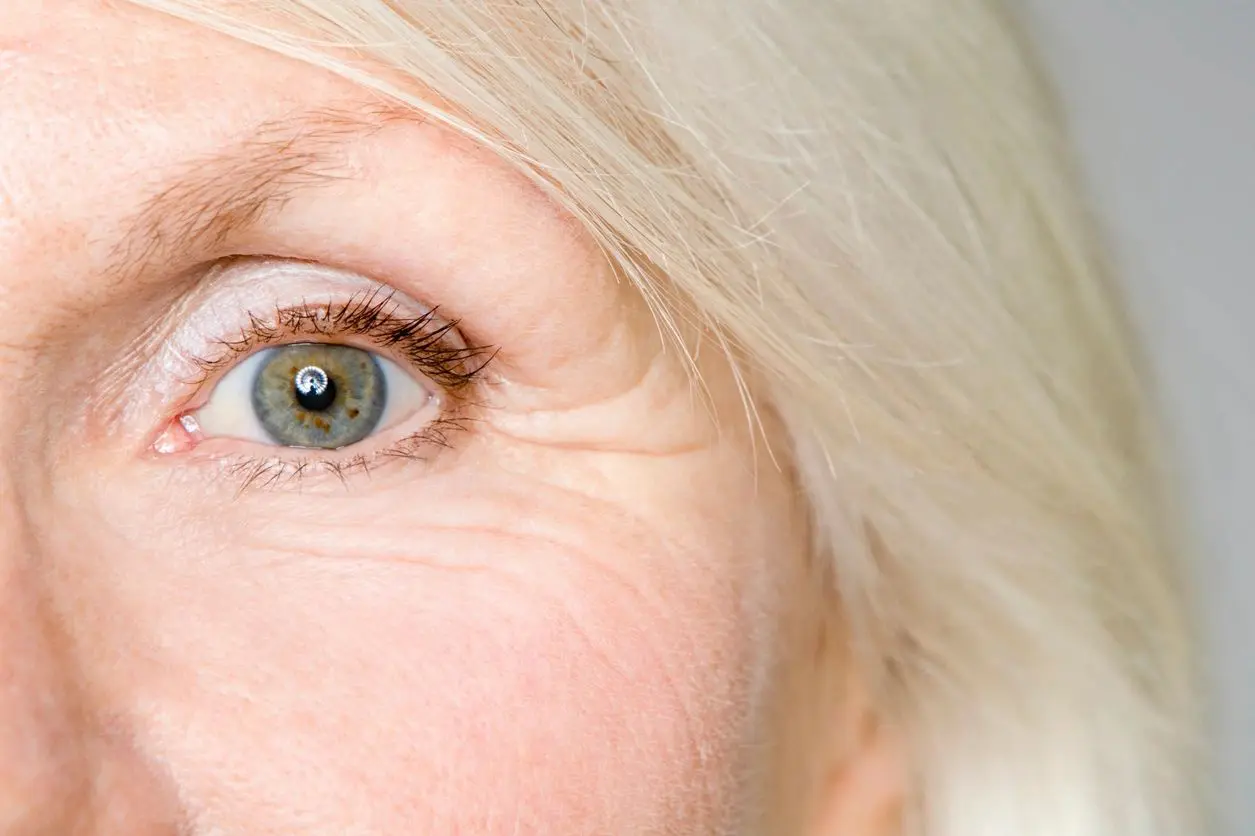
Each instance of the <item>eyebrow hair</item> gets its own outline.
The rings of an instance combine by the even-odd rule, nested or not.
[[[318,110],[265,122],[232,146],[208,156],[181,162],[165,180],[168,184],[146,199],[139,210],[124,225],[126,231],[111,251],[107,274],[124,279],[143,272],[151,264],[168,262],[181,253],[201,253],[218,248],[234,234],[259,224],[266,216],[282,208],[300,191],[346,177],[345,146],[367,137],[399,118],[417,119],[415,112],[400,114],[394,109],[364,108],[360,111]]]

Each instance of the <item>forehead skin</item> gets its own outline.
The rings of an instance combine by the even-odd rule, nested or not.
[[[5,0],[0,26],[0,390],[18,393],[0,412],[0,831],[107,834],[500,833],[716,833],[728,826],[754,793],[747,781],[774,710],[768,674],[783,662],[777,645],[795,613],[806,531],[789,481],[751,441],[729,369],[708,361],[709,404],[694,394],[673,353],[662,352],[649,318],[579,230],[491,156],[414,119],[398,118],[365,92],[334,76],[125,4]],[[480,340],[501,347],[503,378],[483,419],[427,464],[406,462],[341,486],[243,493],[187,459],[152,457],[145,446],[181,397],[178,380],[140,384],[140,372],[209,263],[232,255],[269,255],[312,261],[370,276],[453,313]],[[231,178],[179,192],[210,161],[257,158],[259,148],[294,141],[318,172],[268,207],[204,236],[161,234],[160,247],[128,246],[126,236],[166,220],[162,195],[231,201]]]
[[[32,287],[50,273],[58,277],[44,306],[80,308],[73,300],[95,299],[100,290],[96,276],[77,268],[103,266],[126,221],[160,185],[162,171],[210,153],[272,115],[296,109],[303,103],[332,100],[345,90],[332,79],[277,60],[266,76],[258,78],[254,62],[231,60],[231,44],[223,39],[190,36],[187,27],[174,26],[125,4],[63,1],[31,2],[6,3],[0,19],[0,112],[6,114],[0,159],[0,248],[13,272],[30,275]],[[7,294],[4,304],[18,306],[22,301]]]

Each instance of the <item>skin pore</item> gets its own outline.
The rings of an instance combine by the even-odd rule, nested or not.
[[[676,349],[662,346],[654,319],[577,226],[497,159],[330,74],[185,24],[113,3],[8,0],[0,14],[0,381],[10,394],[0,417],[0,826],[3,834],[723,833],[799,825],[812,817],[812,771],[842,790],[820,795],[835,833],[888,834],[892,767],[866,756],[868,708],[852,698],[835,705],[834,643],[808,556],[808,528],[777,426],[763,410],[768,446],[754,436],[730,368],[715,348],[692,337],[705,386],[694,386]],[[432,395],[423,408],[344,451],[285,450],[256,440],[198,435],[181,424],[266,334],[277,345],[311,336],[274,334],[277,312],[316,311],[386,296],[394,320],[435,310],[472,354],[477,376],[454,391],[371,334],[316,330],[315,339],[375,351],[404,368]]]

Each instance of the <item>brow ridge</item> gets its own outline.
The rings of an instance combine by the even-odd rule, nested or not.
[[[348,150],[399,117],[394,109],[364,109],[360,111],[314,110],[264,122],[235,144],[211,154],[179,162],[163,180],[166,184],[152,194],[123,227],[127,230],[112,249],[106,273],[124,282],[152,265],[179,261],[178,255],[219,251],[230,238],[264,223],[265,219],[284,208],[301,191],[353,176]]]

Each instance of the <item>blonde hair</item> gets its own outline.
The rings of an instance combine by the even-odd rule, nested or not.
[[[1057,122],[1009,21],[992,0],[603,0],[268,0],[245,15],[216,0],[135,0],[334,71],[381,91],[497,151],[584,223],[623,275],[636,284],[668,331],[696,321],[721,340],[789,428],[795,463],[813,508],[820,554],[829,558],[861,665],[889,721],[903,729],[912,759],[914,830],[931,836],[1174,836],[1194,831],[1190,647],[1138,366],[1075,195]],[[405,78],[417,79],[449,107],[415,97]]]

